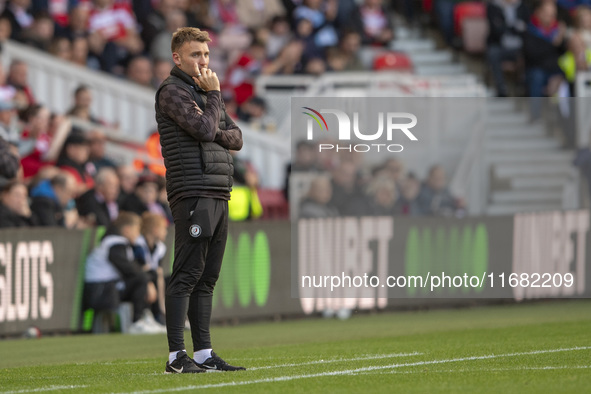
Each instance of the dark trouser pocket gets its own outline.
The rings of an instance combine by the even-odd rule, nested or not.
[[[195,206],[192,211],[189,212],[188,229],[191,241],[198,242],[202,240],[211,238],[214,232],[215,226],[213,215],[213,206],[209,203],[213,200],[206,198],[198,198]]]

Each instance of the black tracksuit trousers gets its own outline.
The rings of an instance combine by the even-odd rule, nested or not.
[[[185,349],[184,340],[184,326],[187,315],[190,322],[194,351],[212,348],[210,336],[210,325],[214,287],[220,273],[228,232],[228,204],[227,200],[202,197],[183,198],[171,207],[175,226],[174,259],[171,278],[167,287],[165,304],[166,308],[166,321],[169,351],[173,352]]]

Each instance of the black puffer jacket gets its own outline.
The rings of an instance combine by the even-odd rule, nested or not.
[[[206,92],[196,86],[191,77],[175,66],[169,77],[162,83],[156,94],[156,117],[166,170],[166,184],[169,201],[171,205],[181,198],[193,196],[205,196],[217,198],[228,199],[232,187],[233,163],[229,150],[239,150],[242,146],[242,132],[225,112],[220,91]]]

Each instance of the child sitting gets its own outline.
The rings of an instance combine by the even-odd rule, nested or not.
[[[157,300],[151,306],[151,310],[157,321],[164,322],[164,298],[165,284],[161,262],[165,255],[167,250],[165,242],[168,232],[168,223],[166,218],[161,215],[149,212],[145,212],[142,216],[141,234],[135,243],[134,248],[134,252],[137,260],[147,274],[150,281],[155,287],[157,291]]]
[[[85,308],[92,308],[96,310],[106,310],[115,311],[121,301],[130,301],[133,305],[133,323],[129,328],[129,333],[154,333],[165,332],[165,328],[161,325],[148,318],[144,317],[147,306],[155,301],[155,290],[146,273],[135,259],[132,246],[136,241],[140,234],[141,219],[137,214],[122,212],[108,229],[100,244],[89,256],[86,263],[84,298]]]

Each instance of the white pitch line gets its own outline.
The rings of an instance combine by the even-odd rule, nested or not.
[[[455,373],[478,372],[496,372],[511,371],[534,370],[551,370],[574,369],[591,369],[591,365],[584,366],[553,366],[531,367],[500,368],[485,368],[465,369],[443,370],[417,371],[382,371],[360,372],[355,375],[361,375],[378,374],[382,375],[389,374],[405,374],[428,373]]]
[[[390,358],[413,356],[421,355],[424,353],[414,352],[412,353],[398,353],[378,355],[371,356],[367,356],[345,359],[344,358],[324,360],[317,360],[308,362],[298,363],[293,363],[273,365],[268,366],[254,367],[248,368],[248,370],[253,370],[270,369],[284,367],[294,367],[330,363],[346,362],[355,361],[359,361],[374,360]]]
[[[440,364],[467,361],[481,360],[508,357],[513,357],[561,352],[583,350],[590,350],[591,346],[585,347],[578,347],[554,349],[541,350],[526,352],[500,354],[496,355],[494,354],[482,356],[474,356],[451,359],[424,361],[409,363],[385,365],[386,366],[373,366],[354,369],[326,372],[313,374],[295,375],[291,375],[245,381],[232,382],[202,385],[195,385],[162,389],[139,391],[133,392],[133,394],[151,394],[167,392],[192,390],[246,385],[262,383],[269,383],[311,378],[353,374],[363,372],[390,369],[423,365]]]
[[[124,361],[116,362],[118,361],[113,361],[95,362],[97,361],[89,362],[91,361],[85,362],[77,362],[73,364],[77,366],[93,365],[97,365],[97,364],[102,366],[111,365],[124,365],[143,364],[147,364],[152,363],[152,361],[142,360],[131,360],[129,361]]]
[[[25,389],[9,391],[4,391],[0,392],[0,394],[15,394],[28,393],[43,392],[60,390],[71,389],[76,389],[89,387],[86,385],[63,385],[61,386],[50,386],[42,388],[29,389]]]

